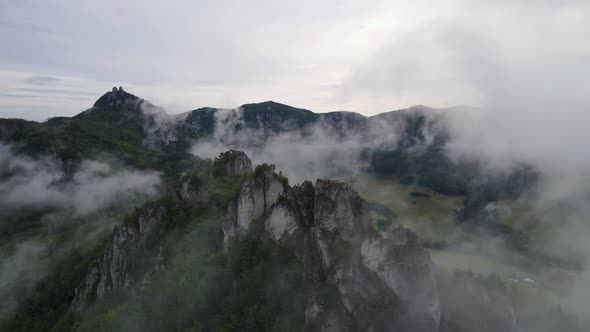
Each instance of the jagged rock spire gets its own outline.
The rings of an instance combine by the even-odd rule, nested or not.
[[[94,107],[95,108],[103,110],[116,111],[123,111],[127,112],[131,111],[136,112],[140,112],[140,105],[145,101],[138,97],[123,90],[124,89],[120,86],[117,88],[115,85],[110,91],[106,93],[102,96],[95,102]]]

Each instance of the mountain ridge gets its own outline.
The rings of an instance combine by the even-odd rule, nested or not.
[[[556,259],[539,250],[522,230],[506,223],[496,206],[506,207],[535,190],[539,174],[529,165],[518,165],[504,173],[492,174],[477,160],[454,160],[448,155],[447,144],[452,138],[441,112],[422,106],[367,117],[351,112],[317,113],[270,101],[243,105],[235,109],[200,108],[180,116],[167,114],[163,109],[118,87],[99,98],[91,108],[71,118],[57,117],[43,123],[0,119],[0,148],[8,153],[8,169],[0,177],[23,182],[20,172],[9,163],[15,159],[31,168],[28,174],[47,172],[43,165],[50,165],[59,183],[51,182],[48,187],[74,186],[90,172],[102,180],[116,169],[149,172],[161,183],[158,193],[146,204],[120,202],[125,208],[137,208],[125,216],[115,215],[119,225],[103,243],[99,236],[91,244],[76,242],[75,231],[81,220],[65,209],[62,214],[72,229],[45,229],[42,222],[46,211],[34,211],[0,222],[4,238],[17,244],[23,234],[48,236],[50,250],[61,247],[55,237],[69,239],[86,254],[55,258],[53,271],[31,294],[1,326],[15,326],[4,330],[71,330],[72,325],[81,330],[120,329],[165,330],[213,326],[236,330],[284,330],[285,324],[304,330],[303,322],[310,322],[312,330],[332,331],[387,330],[394,326],[414,331],[465,332],[482,331],[480,318],[484,316],[490,331],[513,331],[516,316],[535,322],[539,316],[526,317],[506,298],[504,281],[491,275],[488,279],[472,274],[449,275],[435,268],[426,249],[445,250],[470,246],[484,253],[488,237],[504,240],[513,260],[548,262],[548,266],[570,266],[577,261]],[[368,177],[411,189],[409,204],[420,210],[424,201],[437,201],[440,194],[459,202],[426,227],[449,227],[461,236],[431,237],[421,245],[417,235],[399,225],[397,206],[368,203],[353,190],[355,180]],[[321,180],[291,185],[275,164],[288,175],[298,170]],[[93,215],[82,220],[90,225],[103,220]],[[260,165],[254,168],[244,149]],[[271,299],[267,297],[269,288],[278,290]],[[108,215],[112,211],[98,211],[97,216]],[[160,301],[171,304],[162,308]],[[16,281],[14,291],[22,284]]]
[[[475,277],[467,275],[463,277],[475,290],[464,290],[477,301],[471,308],[461,307],[461,313],[456,313],[455,303],[439,298],[437,273],[429,254],[419,242],[416,234],[402,226],[397,227],[385,238],[375,231],[368,203],[347,184],[334,180],[317,180],[315,185],[308,181],[292,187],[276,173],[274,165],[261,164],[253,168],[250,159],[241,151],[228,151],[204,165],[214,169],[182,178],[176,189],[183,193],[197,193],[193,195],[175,195],[171,200],[151,203],[140,209],[128,224],[115,228],[110,243],[91,266],[76,290],[68,311],[84,316],[86,310],[94,305],[109,304],[116,306],[118,299],[150,296],[150,284],[167,273],[171,263],[169,243],[163,240],[171,229],[165,225],[171,221],[169,215],[184,206],[199,205],[220,207],[225,213],[222,224],[216,223],[217,233],[222,229],[224,237],[210,240],[224,242],[220,255],[249,260],[242,255],[243,246],[253,241],[283,251],[283,260],[290,256],[298,261],[299,269],[304,272],[304,286],[299,291],[305,298],[295,309],[305,313],[304,321],[290,322],[312,331],[393,331],[432,332],[447,331],[449,321],[457,332],[463,330],[468,312],[475,312],[487,322],[479,331],[494,331],[493,327],[501,327],[503,331],[514,331],[514,317],[510,316],[511,306],[506,302],[502,302],[502,307],[486,303],[489,296],[504,298],[486,289]],[[217,201],[213,193],[217,183],[227,177],[234,179],[240,188],[222,201]],[[322,288],[335,290],[330,303],[323,293]],[[255,324],[256,328],[269,327],[263,321]],[[241,321],[234,329],[247,328]],[[249,264],[237,260],[237,265]]]
[[[302,108],[271,100],[258,102],[246,103],[234,108],[229,108],[205,106],[177,113],[166,113],[170,116],[174,116],[207,110],[246,109],[259,106],[267,106],[271,108],[287,109],[298,112],[302,111],[308,113],[312,113],[317,115],[338,114],[354,114],[366,118],[377,117],[394,112],[406,111],[443,110],[452,109],[455,107],[439,108],[435,108],[423,105],[416,105],[405,108],[382,112],[368,116],[358,112],[352,111],[337,111],[317,112],[304,108]],[[116,104],[107,105],[111,102],[126,100],[134,102],[146,102],[152,104],[148,100],[128,92],[121,87],[113,87],[113,89],[105,93],[95,101],[91,107],[77,114],[70,116],[61,116],[59,115],[51,117],[44,121],[29,120],[11,117],[12,118],[0,118],[3,120],[13,120],[17,119],[29,122],[42,123],[58,119],[68,119],[73,118],[81,114],[94,108],[105,110]]]

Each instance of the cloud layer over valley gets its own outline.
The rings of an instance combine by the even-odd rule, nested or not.
[[[0,144],[0,269],[0,296],[3,300],[0,306],[0,318],[12,309],[31,293],[39,280],[47,277],[52,267],[76,253],[80,254],[92,249],[96,242],[111,232],[113,227],[121,222],[121,215],[128,212],[136,205],[157,192],[160,182],[160,174],[154,171],[142,171],[114,166],[102,161],[86,160],[75,166],[73,172],[65,172],[66,166],[48,157],[36,159],[23,155],[15,154],[9,145]]]
[[[54,209],[71,211],[78,216],[85,216],[91,213],[131,200],[138,195],[153,195],[159,183],[159,175],[152,171],[115,170],[107,163],[96,161],[83,161],[72,175],[64,174],[62,166],[53,160],[47,159],[35,160],[25,156],[20,156],[13,154],[8,146],[0,144],[0,174],[2,178],[0,185],[0,208],[2,214],[17,211],[21,209]]]

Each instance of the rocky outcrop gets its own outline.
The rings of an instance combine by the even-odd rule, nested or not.
[[[441,316],[433,265],[428,254],[419,244],[415,234],[404,228],[397,228],[389,238],[382,238],[374,231],[368,205],[352,188],[342,182],[318,180],[314,186],[309,182],[288,189],[273,207],[266,218],[265,227],[267,234],[278,243],[291,249],[302,262],[309,276],[335,286],[340,298],[343,313],[329,311],[312,301],[305,312],[310,324],[319,330],[382,331],[438,331]]]
[[[437,271],[431,260],[430,254],[421,246],[415,233],[402,226],[395,228],[386,238],[374,232],[368,205],[352,188],[342,182],[318,180],[315,185],[309,182],[286,189],[267,213],[264,226],[267,235],[279,244],[290,249],[300,260],[310,278],[336,287],[341,305],[334,308],[325,308],[311,297],[304,316],[314,331],[358,331],[471,332],[516,331],[516,322],[513,306],[507,296],[500,291],[485,284],[471,273],[461,273],[450,279]]]
[[[249,174],[241,185],[238,196],[228,204],[222,227],[224,250],[228,251],[232,241],[246,234],[255,224],[264,228],[255,227],[256,234],[261,234],[269,244],[273,242],[286,249],[300,260],[306,274],[312,282],[305,291],[307,303],[304,315],[308,325],[313,331],[470,332],[514,331],[515,321],[512,307],[505,297],[489,290],[473,275],[467,274],[451,280],[437,274],[429,254],[420,244],[416,234],[402,226],[396,228],[385,237],[374,230],[368,203],[347,184],[331,180],[317,180],[314,186],[310,181],[291,187],[276,173],[273,165],[261,164],[252,172],[250,159],[242,152],[230,151],[215,159],[215,167],[226,176]],[[159,242],[152,242],[158,233],[166,212],[164,205],[154,204],[144,210],[133,223],[115,229],[111,246],[100,256],[76,291],[70,310],[78,311],[113,294],[113,290],[136,291],[149,286],[156,272],[164,268],[162,249]],[[203,182],[195,177],[185,177],[176,189],[176,200],[190,202],[208,197]],[[154,269],[138,274],[134,262],[139,255],[147,256]]]
[[[315,187],[309,182],[305,182],[301,185],[290,188],[271,211],[265,225],[268,234],[276,241],[295,248],[295,252],[305,264],[308,271],[317,276],[323,276],[325,271],[342,256],[348,257],[348,253],[339,244],[360,246],[360,242],[363,237],[372,234],[372,223],[368,205],[354,190],[342,182],[334,181],[317,180]]]
[[[252,163],[248,156],[242,151],[229,150],[231,151],[224,152],[214,159],[213,166],[213,175],[217,177],[230,176],[235,176],[243,174],[252,171]]]
[[[325,266],[322,262],[321,253],[316,240],[318,236],[315,224],[314,210],[315,202],[315,189],[311,182],[307,181],[302,184],[288,189],[274,206],[269,213],[265,223],[265,229],[267,234],[274,240],[280,244],[292,249],[294,253],[302,262],[303,266],[307,273],[312,279],[321,280],[325,280]]]
[[[122,87],[117,88],[113,87],[112,91],[106,93],[97,100],[92,108],[106,111],[107,110],[111,111],[124,112],[140,113],[141,105],[148,102],[138,97],[123,90]]]
[[[270,208],[277,200],[284,188],[279,176],[275,173],[275,169],[274,165],[268,165],[264,164],[257,167],[253,176],[242,184],[238,197],[229,203],[223,225],[224,241],[224,248],[227,249],[231,239],[244,234],[249,228],[254,219],[258,219],[266,215]]]
[[[110,245],[89,269],[84,279],[76,289],[74,297],[70,305],[70,310],[79,312],[84,310],[87,306],[119,292],[140,289],[150,283],[153,275],[164,268],[164,255],[159,236],[162,229],[163,220],[167,211],[164,205],[160,203],[154,203],[146,207],[142,211],[133,222],[114,229]],[[267,203],[269,207],[278,194],[277,181],[273,181],[277,176],[274,172],[274,167],[267,166],[261,170],[259,175],[245,184],[242,191],[244,195],[237,205],[240,216],[235,219],[241,226],[237,229],[247,228],[246,218],[261,216],[259,205],[260,201],[263,212]],[[205,184],[200,178],[190,175],[184,177],[175,189],[174,196],[177,202],[191,202],[206,199],[208,195]],[[235,151],[229,151],[216,158],[217,165],[223,168],[227,175],[233,176],[243,174],[251,171],[251,161],[243,152]],[[137,261],[146,261],[146,255],[153,264],[152,268],[138,270]],[[112,94],[118,95],[126,92],[114,89]],[[259,187],[265,188],[261,194]],[[249,203],[248,199],[254,200]],[[262,201],[259,196],[263,197]]]
[[[154,274],[164,269],[164,251],[160,239],[163,223],[167,210],[164,203],[152,203],[144,208],[142,212],[132,222],[114,229],[110,245],[90,268],[80,286],[76,288],[74,298],[70,305],[70,310],[81,312],[89,305],[101,300],[117,291],[131,291],[143,288],[150,283]],[[208,192],[203,181],[198,177],[190,175],[183,178],[175,189],[174,196],[176,203],[185,202],[193,202],[208,198]],[[144,266],[140,272],[136,263],[140,255],[143,262],[150,261],[152,266],[146,270]]]
[[[328,267],[332,264],[336,263],[339,257],[343,255],[348,258],[348,252],[339,252],[340,248],[339,244],[346,244],[347,247],[351,245],[355,247],[359,245],[362,238],[373,233],[372,222],[369,206],[352,188],[345,184],[338,181],[329,181],[317,180],[315,187],[314,219],[317,230],[316,237],[324,266]]]
[[[159,229],[166,209],[160,204],[153,204],[144,210],[134,222],[117,228],[113,231],[112,243],[91,267],[81,284],[75,291],[75,295],[70,306],[70,310],[81,312],[90,304],[102,300],[114,290],[131,290],[136,281],[131,274],[135,259],[139,254],[143,254],[149,242],[153,240]]]
[[[362,262],[365,267],[373,272],[391,288],[403,303],[405,308],[405,323],[415,326],[420,326],[420,330],[434,331],[440,325],[441,311],[436,284],[435,271],[428,252],[421,247],[415,233],[401,226],[395,229],[387,238],[375,237],[363,241],[361,248]]]
[[[329,308],[323,306],[312,297],[305,312],[306,319],[315,331],[398,331],[401,325],[404,311],[398,295],[378,274],[363,265],[361,259],[361,246],[365,239],[377,236],[373,229],[368,204],[351,188],[342,182],[318,180],[314,186],[309,182],[287,189],[271,209],[265,221],[265,228],[267,235],[281,245],[291,249],[300,260],[310,278],[333,286],[338,294],[340,304]],[[409,279],[399,282],[408,283]],[[403,275],[403,279],[411,276]]]

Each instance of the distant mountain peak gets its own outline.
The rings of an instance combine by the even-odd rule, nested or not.
[[[271,108],[278,108],[276,107],[283,108],[287,108],[296,109],[296,108],[291,106],[273,101],[262,101],[264,102],[252,103],[248,103],[241,106],[243,108],[258,108],[262,107]]]
[[[94,103],[94,107],[103,110],[109,110],[120,111],[133,110],[141,103],[142,99],[134,95],[127,92],[120,86],[118,88],[113,86],[112,90],[106,93],[102,96]]]

